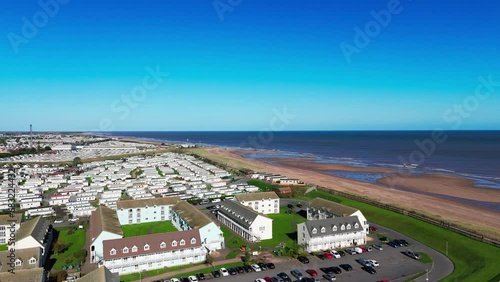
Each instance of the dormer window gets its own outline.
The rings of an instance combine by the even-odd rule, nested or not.
[[[110,250],[110,255],[116,255],[116,251],[114,248]]]
[[[347,226],[348,231],[349,230],[351,229],[351,225],[349,223]]]
[[[345,230],[345,227],[342,223],[341,228],[341,230]]]
[[[145,246],[144,244],[144,250],[147,251],[151,248],[150,247],[147,243]]]
[[[175,241],[172,241],[172,247],[176,247],[177,245],[177,241],[173,240]]]
[[[337,231],[337,226],[335,224],[332,229],[333,231]]]
[[[129,251],[128,247],[124,247],[123,249],[123,253],[128,253]]]
[[[183,238],[180,242],[181,247],[182,246],[185,245],[185,241]]]
[[[167,243],[163,242],[160,244],[160,248],[166,248],[166,244]]]
[[[137,252],[138,250],[137,246],[134,245],[132,248],[132,252]]]
[[[29,264],[36,264],[37,261],[36,258],[32,257],[29,261]]]
[[[15,265],[17,266],[21,266],[22,264],[22,260],[18,259],[15,261]]]
[[[355,228],[358,228],[359,226],[359,224],[357,223],[355,223]]]
[[[191,239],[191,244],[195,244],[196,243],[196,239],[194,238]]]
[[[324,227],[321,228],[321,233],[325,233],[326,232],[326,228]]]
[[[316,234],[317,233],[317,229],[315,228],[312,229],[312,234]]]

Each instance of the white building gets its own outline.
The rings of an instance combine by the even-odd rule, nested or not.
[[[180,201],[180,197],[165,197],[163,198],[155,198],[136,200],[122,200],[117,202],[117,215],[121,225],[134,224],[170,220],[171,207],[179,201]]]
[[[363,227],[357,216],[350,216],[346,217],[339,217],[308,221],[297,225],[297,239],[299,244],[303,246],[305,251],[310,252],[322,251],[324,250],[362,245],[366,243],[366,232]]]
[[[19,229],[16,234],[15,250],[20,250],[34,248],[39,248],[41,254],[40,261],[40,265],[44,265],[50,253],[50,247],[52,243],[53,237],[53,232],[52,227],[46,219],[42,217],[37,217],[22,223]]]
[[[223,203],[217,214],[217,216],[220,222],[238,234],[246,240],[252,242],[258,242],[262,240],[272,239],[272,219],[271,219],[259,214],[254,210],[242,205],[235,201],[226,200]]]
[[[369,226],[368,222],[365,217],[360,210],[354,208],[330,201],[320,198],[316,198],[311,200],[307,208],[307,220],[318,220],[337,217],[357,216],[359,220],[367,235],[369,232]]]
[[[0,244],[7,244],[12,233],[14,233],[15,234],[20,227],[21,219],[22,218],[21,214],[14,214],[14,217],[11,217],[9,213],[5,215],[0,215]]]
[[[123,237],[123,233],[115,211],[109,208],[103,206],[99,206],[96,211],[92,212],[90,219],[90,241],[91,239],[89,257],[90,255],[90,261],[94,263],[100,262],[104,258],[103,247],[103,242],[106,240],[118,239]]]
[[[260,192],[256,193],[241,194],[235,195],[236,200],[242,205],[247,206],[251,208],[255,211],[259,213],[266,214],[270,214],[279,213],[280,207],[280,199],[275,192]]]

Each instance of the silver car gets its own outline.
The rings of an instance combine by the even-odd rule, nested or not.
[[[297,269],[293,269],[291,272],[291,274],[295,277],[300,280],[305,277],[304,276],[300,271],[300,270]]]

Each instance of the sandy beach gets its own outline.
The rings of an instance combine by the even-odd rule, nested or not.
[[[327,167],[313,165],[306,160],[306,165],[301,166],[301,160],[289,161],[285,164],[283,163],[271,164],[257,160],[246,159],[235,151],[227,149],[215,148],[194,149],[199,155],[213,159],[238,169],[245,168],[284,175],[291,178],[297,178],[307,183],[311,183],[332,189],[368,197],[378,201],[431,215],[475,230],[489,237],[500,239],[500,213],[487,209],[462,203],[433,196],[424,195],[407,191],[403,191],[384,186],[346,179],[326,174],[320,171]],[[415,190],[432,185],[433,193],[445,193],[449,194],[450,186],[441,186],[441,182],[450,180],[432,176],[413,180],[408,182],[408,190],[415,186]],[[453,195],[466,199],[485,199],[486,195],[479,196],[478,189],[455,179],[453,183],[461,183],[460,189],[456,190]],[[485,191],[490,195],[489,199],[498,201],[500,194],[495,191]],[[344,169],[354,169],[350,167]]]

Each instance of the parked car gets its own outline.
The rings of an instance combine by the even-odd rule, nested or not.
[[[284,272],[282,272],[276,275],[282,278],[284,282],[292,282],[292,279]]]
[[[383,243],[387,243],[391,240],[387,237],[381,237],[379,240]]]
[[[332,259],[333,257],[333,256],[330,252],[326,252],[322,255],[327,259]]]
[[[309,259],[307,257],[303,256],[299,256],[297,259],[302,263],[304,264],[308,264],[309,263]]]
[[[254,282],[265,282],[267,281],[262,278],[257,278],[257,280],[256,278]]]
[[[198,279],[199,280],[205,280],[205,275],[203,273],[200,273],[196,274],[196,276]]]
[[[395,241],[391,241],[386,244],[394,248],[398,248],[400,247],[399,243],[393,242]]]
[[[238,273],[236,269],[234,268],[229,268],[227,269],[230,275],[237,275]]]
[[[253,268],[252,267],[248,265],[244,265],[243,267],[245,271],[245,272],[249,273],[247,272],[252,272],[253,270]]]
[[[190,282],[189,278],[185,277],[181,277],[180,280],[182,282]]]
[[[65,221],[61,219],[57,219],[53,222],[56,224],[62,223]]]
[[[416,259],[416,260],[420,259],[420,255],[417,253],[411,250],[407,250],[403,252],[403,253],[411,258]]]
[[[256,272],[260,272],[261,270],[260,266],[256,264],[252,264],[254,265],[251,265],[252,269]]]
[[[408,246],[409,244],[406,240],[402,239],[398,239],[398,240],[400,244],[400,246]]]
[[[377,273],[375,269],[373,267],[369,266],[364,266],[362,269],[366,271],[371,274],[375,274]]]
[[[236,271],[240,274],[245,273],[245,271],[244,267],[240,266],[236,267],[235,266]]]
[[[331,269],[332,267],[333,273],[338,274],[340,274],[342,272],[340,268],[336,266],[332,266]]]
[[[320,270],[326,274],[333,274],[334,272],[333,273],[333,268],[331,267],[320,267]]]
[[[225,268],[221,268],[219,271],[222,276],[229,276],[229,273],[227,269]]]
[[[379,265],[379,263],[375,260],[370,259],[370,260],[367,261],[371,264],[372,267],[378,267]]]
[[[198,282],[198,280],[196,276],[192,275],[188,277],[189,281],[190,282]]]
[[[176,278],[172,278],[171,280],[170,278],[170,282],[180,282],[180,280]]]
[[[349,264],[340,264],[339,267],[340,267],[346,271],[352,271],[353,269],[351,265]]]
[[[377,227],[373,226],[369,226],[369,231],[376,231],[379,229]]]
[[[271,263],[266,263],[266,267],[269,269],[275,269],[275,267],[274,263],[273,263],[269,262]]]
[[[318,273],[313,269],[307,269],[306,272],[307,273],[312,276],[314,277],[318,275]]]
[[[345,256],[345,252],[341,250],[337,252],[341,255],[341,257]]]
[[[265,279],[264,280],[267,282],[272,282],[272,278],[267,276],[263,278]]]
[[[361,247],[356,247],[355,246],[354,251],[359,254],[363,253],[363,249],[359,248]]]
[[[68,220],[71,222],[75,222],[79,220],[79,218],[72,218]]]
[[[291,272],[292,276],[293,276],[300,280],[305,277],[304,276],[300,271],[300,270],[297,269],[293,269]]]
[[[374,244],[372,245],[374,249],[381,250],[383,250],[383,248],[381,244],[375,243],[377,244]]]
[[[356,251],[352,248],[348,248],[350,249],[346,249],[345,252],[351,255],[356,254]]]
[[[321,260],[323,260],[327,259],[327,258],[326,254],[321,254],[317,255],[317,258]]]
[[[211,272],[212,276],[215,278],[219,278],[221,275],[219,271],[217,270],[215,270]]]
[[[273,276],[275,277],[272,277],[272,282],[284,282],[284,281],[281,277],[277,276]]]
[[[325,280],[330,281],[334,281],[336,280],[336,276],[332,274],[324,274],[323,277]]]
[[[266,264],[262,262],[259,262],[258,264],[260,268],[264,271],[268,269],[268,268]]]
[[[330,252],[333,256],[334,257],[338,259],[342,258],[341,257],[341,255],[335,250],[331,250]]]

